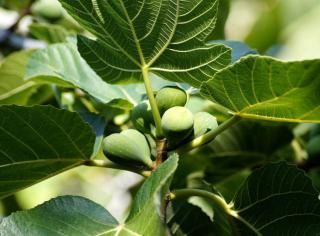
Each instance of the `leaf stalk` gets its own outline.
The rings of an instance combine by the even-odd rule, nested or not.
[[[220,125],[218,128],[211,131],[193,140],[192,141],[181,146],[177,149],[174,151],[178,153],[178,154],[182,154],[209,143],[213,140],[220,134],[241,120],[241,117],[235,115]]]
[[[196,189],[178,189],[180,190],[175,190],[171,192],[170,197],[171,200],[179,199],[183,198],[184,199],[192,197],[201,197],[205,198],[209,200],[214,204],[216,205],[229,215],[235,216],[238,214],[232,209],[232,205],[227,204],[225,200],[223,198],[216,194],[204,190]]]

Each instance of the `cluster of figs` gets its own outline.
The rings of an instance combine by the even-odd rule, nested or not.
[[[167,86],[157,91],[155,98],[161,117],[161,126],[164,138],[167,138],[167,148],[169,151],[177,148],[181,145],[198,137],[218,127],[218,123],[216,118],[207,112],[200,112],[193,114],[186,106],[189,96],[183,89],[175,86]],[[148,168],[152,168],[155,155],[155,136],[156,129],[150,105],[148,100],[144,100],[133,108],[130,115],[132,123],[135,129],[129,129],[125,130],[120,133],[111,134],[104,139],[103,144],[104,155],[112,161],[119,164],[139,166],[144,166]]]

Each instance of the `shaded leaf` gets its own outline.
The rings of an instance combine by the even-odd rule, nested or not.
[[[246,230],[247,234],[240,234],[243,235],[317,235],[320,231],[320,207],[319,194],[314,188],[311,181],[302,171],[297,169],[295,166],[286,164],[284,161],[283,163],[269,164],[253,173],[242,186],[234,200],[234,207],[242,218],[242,222],[247,222]]]
[[[95,136],[90,126],[82,120],[79,114],[57,109],[49,106],[19,107],[20,106],[0,106],[0,198],[4,197],[52,176],[82,164],[91,157],[93,150]]]
[[[94,2],[82,0],[60,0],[63,6],[80,24],[98,38],[94,40],[82,36],[78,36],[78,47],[81,54],[93,69],[106,81],[112,83],[142,80],[142,68],[169,80],[188,83],[198,88],[202,82],[207,80],[218,71],[230,63],[230,50],[222,45],[206,45],[205,40],[214,28],[217,17],[218,0],[199,1],[184,1],[172,0],[158,1],[154,0],[141,2],[124,0],[116,1],[98,0]]]
[[[320,102],[319,98],[320,94],[320,60],[315,60],[296,62],[283,62],[267,57],[248,56],[237,63],[221,71],[211,80],[205,83],[202,87],[202,95],[226,107],[236,115],[245,118],[287,122],[320,122]]]
[[[168,210],[168,225],[173,236],[174,235],[180,235],[197,236],[202,235],[200,236],[212,235],[215,230],[214,225],[208,216],[199,208],[188,203],[182,202],[178,202],[174,201],[170,206]]]

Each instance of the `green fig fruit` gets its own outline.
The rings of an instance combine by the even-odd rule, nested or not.
[[[188,98],[188,96],[186,92],[182,89],[178,87],[174,86],[168,86],[159,90],[156,95],[156,100],[160,114],[162,115],[169,109],[176,106],[185,106],[187,102]]]
[[[132,109],[131,114],[131,120],[135,128],[140,131],[147,134],[154,134],[155,128],[155,126],[152,114],[151,108],[148,101],[143,101]]]
[[[167,110],[162,117],[161,123],[162,129],[165,135],[169,142],[169,146],[172,146],[180,143],[184,140],[191,134],[192,134],[194,122],[193,114],[186,108],[184,107],[177,106]]]
[[[144,135],[139,132],[138,130],[129,129],[117,134],[112,134],[106,137],[103,142],[103,146],[104,154],[112,161],[122,164],[137,164],[142,163],[151,168],[153,163],[152,164],[150,149],[147,141]]]
[[[205,134],[206,133],[217,128],[218,127],[218,123],[216,118],[210,114],[206,112],[199,112],[194,115],[194,138],[198,137]]]
[[[310,160],[313,160],[318,159],[320,162],[320,135],[313,137],[309,142],[307,146],[307,150],[309,157]]]
[[[59,2],[55,0],[39,0],[41,1],[37,1],[32,7],[32,11],[34,14],[50,20],[57,20],[63,16],[63,9]]]

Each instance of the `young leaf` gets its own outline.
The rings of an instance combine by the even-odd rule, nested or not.
[[[37,85],[33,82],[30,81],[26,82],[23,79],[28,59],[33,51],[22,51],[20,52],[14,53],[7,57],[1,65],[0,68],[0,104],[9,104],[26,105],[29,99],[35,90]]]
[[[320,102],[319,98],[320,94],[320,60],[315,60],[296,62],[283,62],[267,57],[248,56],[237,63],[223,70],[214,76],[214,78],[204,84],[201,89],[204,96],[222,105],[230,110],[234,114],[244,118],[288,122],[320,122]]]
[[[1,221],[0,228],[1,235],[7,236],[12,235],[56,235],[60,234],[69,235],[119,235],[138,236],[147,235],[160,236],[164,235],[165,227],[160,218],[155,204],[160,190],[167,185],[168,181],[172,176],[177,166],[177,157],[172,157],[162,164],[142,186],[137,195],[131,215],[132,217],[127,223],[119,224],[105,209],[89,200],[79,197],[66,196],[57,198],[35,208],[31,210],[15,213]]]
[[[202,82],[208,80],[218,71],[230,63],[230,50],[222,45],[206,45],[205,40],[214,28],[217,16],[218,0],[194,1],[166,0],[162,1],[155,0],[145,1],[114,0],[110,1],[104,0],[88,1],[84,0],[60,0],[63,6],[80,24],[98,38],[94,40],[82,36],[78,36],[78,48],[81,54],[93,69],[107,82],[114,83],[121,81],[127,82],[141,80],[144,73],[150,71],[168,80],[188,83],[196,87],[200,86]]]
[[[0,198],[2,198],[31,185],[57,174],[82,164],[91,157],[94,147],[95,135],[92,129],[78,114],[58,109],[48,106],[21,107],[17,106],[0,106]]]
[[[302,171],[297,169],[295,166],[286,164],[285,162],[274,164],[270,164],[254,172],[245,182],[237,194],[234,200],[234,207],[240,217],[236,217],[241,221],[236,224],[240,225],[240,222],[245,223],[245,227],[241,226],[244,235],[317,235],[320,231],[320,207],[319,194],[314,188],[311,181]]]

